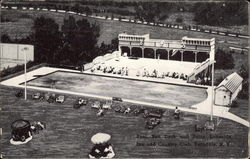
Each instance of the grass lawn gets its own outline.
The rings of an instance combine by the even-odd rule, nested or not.
[[[230,112],[237,115],[246,120],[249,120],[249,103],[247,99],[237,99],[237,106],[235,107],[230,108]]]
[[[194,132],[194,123],[202,124],[210,117],[199,115],[198,121],[196,121],[197,117],[193,114],[183,113],[180,120],[175,120],[172,115],[173,111],[165,111],[161,120],[161,124],[150,130],[144,128],[146,119],[141,116],[135,116],[132,114],[122,114],[118,113],[113,110],[106,111],[104,116],[100,118],[96,117],[96,110],[90,107],[90,103],[99,99],[88,98],[89,102],[87,106],[82,107],[79,109],[73,109],[73,104],[77,98],[76,96],[70,96],[66,95],[66,100],[63,104],[53,103],[50,104],[45,101],[39,101],[31,100],[31,94],[34,91],[28,90],[28,101],[14,96],[16,89],[10,87],[0,86],[0,104],[2,109],[0,119],[0,125],[3,129],[3,134],[0,141],[1,147],[1,152],[5,158],[9,158],[28,157],[32,158],[49,157],[68,158],[87,157],[88,153],[93,146],[90,141],[91,136],[98,132],[105,132],[111,134],[112,137],[111,142],[117,157],[148,157],[152,158],[161,157],[233,157],[247,157],[248,151],[247,141],[248,129],[240,124],[227,120],[223,120],[214,132],[207,131],[203,132]],[[10,124],[15,120],[22,118],[31,121],[42,121],[46,123],[47,127],[44,131],[37,135],[27,144],[18,146],[11,145],[9,142],[10,136]],[[121,103],[116,105],[135,107],[135,105],[128,103]],[[153,134],[156,138],[151,138]]]

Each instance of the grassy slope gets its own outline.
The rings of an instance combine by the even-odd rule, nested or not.
[[[203,38],[205,37],[209,38],[214,37],[219,41],[223,40],[234,41],[247,45],[247,40],[237,39],[231,37],[227,37],[216,35],[212,35],[204,33],[196,32],[192,32],[188,31],[171,29],[167,28],[147,26],[145,25],[127,23],[114,21],[99,20],[90,18],[88,18],[90,22],[100,24],[101,31],[101,35],[99,39],[99,43],[104,42],[109,43],[111,39],[115,38],[120,33],[124,31],[135,34],[143,34],[150,33],[152,38],[175,39],[179,39],[184,36]],[[53,18],[55,19],[57,23],[62,24],[64,18],[68,17],[68,14],[57,13],[53,13],[44,11],[18,11],[12,10],[6,11],[2,11],[2,14],[8,17],[18,21],[11,23],[1,23],[1,33],[11,33],[11,26],[21,30],[15,30],[21,35],[22,33],[31,32],[30,28],[32,23],[30,19],[26,19],[29,17],[33,19],[42,15]],[[83,17],[74,15],[78,19]],[[22,30],[25,29],[26,31]]]
[[[131,114],[122,114],[116,113],[112,110],[106,111],[104,116],[100,118],[96,118],[96,110],[90,108],[90,104],[77,110],[72,108],[73,104],[77,97],[73,96],[66,96],[66,101],[62,104],[54,103],[50,104],[45,101],[35,101],[30,99],[32,95],[28,94],[28,100],[19,99],[14,96],[16,90],[15,88],[0,86],[0,102],[2,109],[0,119],[0,127],[3,127],[3,136],[1,136],[0,144],[2,145],[1,152],[5,158],[18,157],[24,158],[27,157],[35,158],[46,157],[65,157],[67,158],[86,157],[92,146],[90,139],[92,135],[98,132],[105,132],[112,135],[111,141],[114,146],[116,157],[150,157],[154,158],[161,157],[225,157],[229,158],[242,157],[246,157],[247,153],[247,128],[237,123],[227,120],[223,120],[214,132],[207,131],[202,133],[198,132],[194,132],[194,123],[203,124],[209,118],[200,114],[198,122],[195,115],[184,113],[180,120],[174,120],[172,115],[173,111],[165,112],[162,119],[162,123],[152,130],[148,130],[144,128],[145,120],[142,116],[135,116]],[[10,135],[10,124],[15,120],[22,118],[32,121],[42,121],[46,123],[47,129],[35,136],[33,140],[27,144],[16,147],[9,143]],[[142,135],[176,135],[175,139],[167,138],[162,138],[148,139],[136,138],[137,134]],[[178,147],[168,146],[136,146],[136,142],[145,143],[175,143],[179,145]],[[210,139],[209,134],[216,135],[230,135],[231,138]],[[214,143],[218,146],[195,146],[194,142],[203,143]],[[203,139],[193,138],[194,134],[205,138]],[[135,106],[129,103],[122,103],[118,105]],[[180,136],[190,135],[190,138],[181,138]],[[98,99],[90,98],[90,103]],[[223,145],[219,146],[219,144],[226,144],[229,143],[229,146]],[[181,144],[191,144],[185,146]],[[30,89],[28,93],[32,93]]]

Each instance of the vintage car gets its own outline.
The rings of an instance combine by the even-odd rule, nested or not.
[[[145,128],[149,129],[153,129],[155,127],[160,124],[160,119],[155,118],[151,118],[147,120],[146,123]]]
[[[17,97],[22,97],[24,93],[22,92],[24,91],[20,90],[14,95]]]
[[[59,103],[63,103],[65,100],[65,96],[64,95],[60,95],[56,98],[56,102]]]
[[[91,105],[91,109],[92,108],[100,109],[101,108],[101,104],[100,101],[96,101]]]
[[[54,103],[56,99],[56,95],[54,94],[50,94],[52,95],[48,95],[47,98],[47,102],[50,103]]]
[[[213,121],[207,121],[205,124],[204,129],[207,130],[213,131],[215,129],[215,125],[214,125]]]
[[[122,102],[123,101],[122,98],[118,97],[112,97],[112,100],[115,101]]]
[[[114,109],[116,113],[117,112],[120,113],[124,113],[126,109],[126,108],[122,106],[119,106]]]
[[[134,109],[133,113],[136,117],[137,116],[142,113],[143,113],[145,109],[143,108],[137,108],[135,109]]]
[[[79,109],[81,106],[86,105],[87,105],[87,100],[85,100],[81,98],[79,98],[75,103],[73,107],[76,109]]]
[[[161,118],[163,113],[163,112],[159,110],[155,111],[157,110],[153,111],[144,110],[143,115],[144,118]]]
[[[112,101],[108,101],[102,105],[102,108],[105,109],[111,109],[112,103]]]
[[[40,93],[38,92],[32,95],[32,99],[37,100],[39,100],[40,98],[40,100],[44,98],[44,96]]]

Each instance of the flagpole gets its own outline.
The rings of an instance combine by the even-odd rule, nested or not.
[[[24,71],[25,83],[24,81],[25,87],[24,85],[25,89],[24,94],[24,99],[27,100],[27,63],[26,65],[27,61],[27,57],[26,50],[27,50],[29,49],[25,47],[22,49],[21,50],[24,54]]]
[[[211,41],[211,49],[210,56],[210,60],[212,63],[212,67],[211,74],[212,72],[211,83],[211,108],[210,121],[213,121],[213,113],[214,97],[214,71],[215,55],[215,41],[214,37]]]
[[[212,75],[211,79],[212,77],[211,82],[211,113],[210,120],[213,121],[213,112],[214,98],[214,62],[213,60],[212,67]]]
[[[27,56],[26,51],[25,54],[25,100],[27,100],[27,72],[26,68]]]

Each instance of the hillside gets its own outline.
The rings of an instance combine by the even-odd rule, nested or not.
[[[190,32],[190,31],[174,29],[156,26],[154,27],[146,25],[138,24],[107,20],[96,19],[88,17],[84,17],[77,15],[72,15],[77,19],[86,18],[92,23],[97,23],[100,27],[100,36],[98,40],[98,45],[103,41],[106,43],[108,43],[120,33],[125,32],[132,34],[145,34],[149,33],[152,38],[173,39],[180,39],[184,36],[194,37],[201,38],[205,38],[203,37],[210,38],[215,37],[217,41],[229,41],[236,42],[236,44],[246,47],[248,45],[246,39],[237,39],[233,37],[227,37],[219,35],[197,32]],[[58,24],[63,25],[63,19],[69,17],[69,14],[63,13],[52,12],[44,11],[33,11],[25,10],[27,11],[17,10],[3,10],[2,13],[4,17],[8,18],[11,22],[2,22],[0,26],[1,34],[5,33],[9,35],[13,38],[20,38],[24,37],[28,35],[32,32],[33,19],[37,17],[43,16],[53,18]],[[220,47],[224,47],[228,46],[228,44],[220,43]]]

